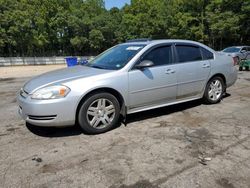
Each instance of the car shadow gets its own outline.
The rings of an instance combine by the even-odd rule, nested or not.
[[[26,126],[29,131],[38,136],[45,137],[64,137],[75,136],[79,135],[83,133],[79,126],[78,126],[62,127],[59,128],[55,127],[43,127],[35,126],[29,123],[26,123]]]
[[[165,115],[168,115],[177,112],[192,108],[196,107],[200,105],[204,104],[202,100],[195,100],[193,101],[187,102],[179,104],[167,106],[168,107],[163,107],[151,110],[140,112],[128,115],[127,118],[126,122],[126,126],[130,123],[143,120],[157,117]]]

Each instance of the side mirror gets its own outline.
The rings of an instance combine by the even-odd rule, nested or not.
[[[244,50],[241,50],[241,53],[246,53],[248,51]]]
[[[143,61],[139,63],[139,64],[135,66],[137,69],[144,69],[145,68],[154,66],[154,63],[152,61],[148,60],[143,60]]]

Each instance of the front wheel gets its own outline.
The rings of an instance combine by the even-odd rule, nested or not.
[[[89,134],[96,134],[103,133],[112,129],[117,125],[119,119],[120,113],[120,106],[118,100],[111,94],[104,92],[100,93],[97,93],[87,98],[81,106],[78,115],[78,121],[80,126],[83,130],[85,132]]]
[[[213,104],[220,102],[223,96],[223,94],[225,90],[225,84],[222,78],[220,77],[214,77],[208,82],[205,90],[204,97],[206,103]]]

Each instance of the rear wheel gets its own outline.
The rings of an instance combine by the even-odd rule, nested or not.
[[[118,100],[111,94],[104,92],[102,93],[97,93],[87,98],[84,102],[80,108],[78,115],[78,121],[80,126],[84,131],[85,132],[89,134],[96,134],[103,133],[112,129],[117,125],[119,119],[120,113],[120,108]]]
[[[223,94],[225,90],[225,84],[222,78],[217,76],[211,79],[210,80],[207,84],[205,91],[204,96],[205,101],[210,104],[214,104],[220,102],[223,96]]]
[[[243,69],[241,65],[239,68],[239,71],[243,71]]]

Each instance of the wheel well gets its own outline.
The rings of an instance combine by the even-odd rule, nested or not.
[[[210,78],[210,80],[215,77],[221,77],[222,78],[225,85],[226,87],[226,79],[224,75],[219,73],[214,75]]]
[[[84,101],[90,96],[96,93],[105,92],[109,93],[115,96],[119,103],[121,109],[121,111],[124,106],[125,105],[124,100],[122,96],[119,92],[114,89],[110,88],[100,88],[96,89],[92,91],[91,91],[84,96],[82,98],[79,103],[77,107],[75,121],[76,119],[76,124],[78,120],[78,117],[77,117],[81,106]]]

